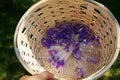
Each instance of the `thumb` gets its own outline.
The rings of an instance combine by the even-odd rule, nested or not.
[[[53,74],[47,71],[43,72],[41,74],[37,74],[32,76],[24,76],[19,80],[52,80],[54,76]]]

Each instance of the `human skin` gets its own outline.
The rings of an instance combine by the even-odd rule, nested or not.
[[[32,76],[26,75],[20,78],[20,80],[53,80],[54,75],[51,73],[47,71],[45,71],[39,74],[33,75]]]

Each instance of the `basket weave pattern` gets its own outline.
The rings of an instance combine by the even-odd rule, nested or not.
[[[60,71],[57,72],[49,63],[48,65],[46,60],[48,55],[43,53],[47,53],[47,52],[41,45],[41,39],[45,34],[47,29],[51,27],[54,27],[56,22],[73,22],[82,23],[90,26],[91,30],[97,35],[100,37],[100,44],[102,44],[100,48],[99,47],[100,53],[100,55],[95,54],[95,56],[100,56],[101,62],[100,64],[96,66],[96,68],[88,70],[88,74],[86,73],[87,76],[90,76],[89,72],[91,75],[103,68],[110,63],[115,53],[117,46],[117,28],[115,28],[115,24],[116,25],[109,13],[107,9],[104,9],[100,6],[104,6],[103,5],[87,0],[43,0],[39,2],[31,7],[24,15],[20,21],[17,27],[15,34],[15,49],[18,57],[25,68],[32,74],[36,74],[41,72],[45,70],[49,70],[51,72],[56,74],[54,75],[58,78],[64,78],[67,80],[75,80],[73,76],[74,72],[72,74],[70,69],[72,69],[74,61],[66,64],[70,66],[66,69],[66,68],[59,72]],[[67,71],[68,72],[63,72],[63,71]]]

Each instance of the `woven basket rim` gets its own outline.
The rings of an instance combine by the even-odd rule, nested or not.
[[[117,48],[113,57],[113,58],[109,64],[98,71],[89,77],[84,79],[84,80],[88,80],[92,78],[91,77],[94,79],[99,77],[103,75],[104,72],[105,74],[106,70],[108,70],[110,68],[117,58],[119,53],[120,47],[120,29],[118,21],[116,19],[111,12],[110,10],[109,12],[109,9],[103,5],[93,0],[84,0],[87,1],[103,8],[104,8],[105,11],[108,12],[108,13],[112,19],[116,24],[115,28],[116,26],[117,28],[117,35],[118,33],[117,38]],[[41,4],[43,4],[47,1],[50,1],[48,0],[42,0],[40,1],[39,1],[29,8],[22,17],[18,23],[17,27],[14,34],[14,48],[17,56],[19,60],[26,70],[30,73],[31,73],[33,72],[29,70],[27,65],[24,65],[23,61],[19,56],[21,55],[18,54],[19,50],[17,49],[15,45],[16,45],[15,40],[16,42],[17,32],[18,31],[20,26],[22,22],[25,17],[26,15],[27,17],[27,13],[28,14],[38,6]]]

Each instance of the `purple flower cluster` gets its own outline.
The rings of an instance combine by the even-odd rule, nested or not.
[[[60,66],[64,66],[65,63],[63,59],[61,61],[58,55],[57,57],[57,55],[58,51],[53,49],[54,50],[50,50],[47,52],[51,55],[50,56],[49,62],[52,62],[50,63],[58,69]]]
[[[73,57],[77,60],[80,60],[81,59],[81,55],[82,53],[80,49],[80,43],[82,43],[86,45],[90,42],[94,42],[93,46],[97,46],[101,45],[99,43],[99,37],[96,37],[92,32],[89,27],[89,26],[77,23],[68,23],[64,24],[56,23],[55,27],[51,28],[48,29],[45,36],[43,37],[41,41],[42,45],[48,49],[50,49],[52,45],[53,46],[61,46],[65,48],[63,49],[67,52],[69,52],[71,49],[72,53]],[[57,69],[59,66],[63,66],[65,62],[63,62],[65,61],[60,59],[59,60],[60,56],[55,56],[58,54],[57,50],[53,50],[49,51],[51,57],[50,61]],[[71,48],[71,46],[72,47],[72,51]]]

